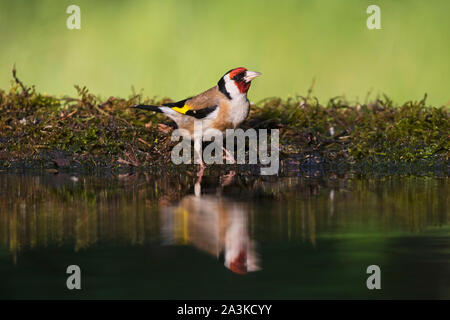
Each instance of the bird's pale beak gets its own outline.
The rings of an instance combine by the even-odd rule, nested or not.
[[[251,81],[255,78],[261,75],[261,73],[252,71],[246,71],[246,76],[244,78],[246,82],[250,82]]]

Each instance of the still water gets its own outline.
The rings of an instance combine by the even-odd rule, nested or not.
[[[424,177],[402,176],[366,177],[350,174],[331,174],[314,177],[255,177],[231,173],[227,175],[206,175],[201,179],[189,174],[174,175],[141,173],[114,175],[96,175],[35,173],[22,174],[0,173],[0,299],[39,298],[75,298],[98,299],[112,298],[189,299],[281,299],[336,298],[376,299],[391,298],[450,298],[450,216],[448,212],[450,182],[448,177]],[[81,290],[67,290],[68,265],[78,265],[81,270]],[[378,265],[381,271],[381,290],[369,290],[366,285],[369,265]]]

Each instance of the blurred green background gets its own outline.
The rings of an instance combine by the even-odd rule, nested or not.
[[[255,81],[249,95],[253,101],[272,96],[287,97],[306,93],[315,77],[314,93],[323,102],[332,96],[345,95],[346,99],[364,101],[370,92],[369,100],[384,92],[397,102],[422,99],[424,92],[428,93],[428,102],[438,106],[450,101],[450,18],[450,0],[421,1],[417,0],[379,1],[350,0],[288,1],[256,0],[202,1],[198,0],[158,1],[18,0],[12,1],[0,0],[0,88],[8,88],[11,80],[11,70],[15,62],[20,80],[27,84],[35,84],[39,91],[54,94],[75,94],[74,84],[86,85],[92,92],[104,96],[117,95],[128,96],[133,85],[138,92],[142,87],[145,95],[180,99],[211,87],[229,69],[239,66],[262,72],[263,76]],[[369,30],[366,26],[366,9],[371,3],[381,6],[381,30]],[[81,30],[66,29],[66,7],[75,3],[81,7]]]

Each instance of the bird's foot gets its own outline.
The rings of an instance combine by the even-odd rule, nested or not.
[[[221,186],[224,187],[228,185],[232,182],[235,175],[236,174],[235,171],[230,171],[229,173],[221,177],[222,183],[221,181]]]

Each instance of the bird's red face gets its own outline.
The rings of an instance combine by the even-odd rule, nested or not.
[[[247,70],[246,68],[240,67],[241,68],[236,68],[232,70],[229,72],[229,76],[230,80],[232,80],[238,89],[240,93],[244,94],[248,91],[252,80],[257,77],[261,75],[259,72],[255,72]]]

